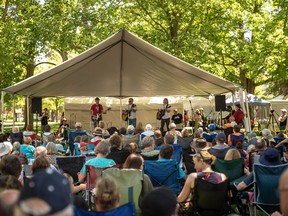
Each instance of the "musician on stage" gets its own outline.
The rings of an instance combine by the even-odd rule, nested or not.
[[[237,124],[242,126],[243,122],[244,114],[242,110],[241,111],[241,106],[240,104],[236,104],[235,106],[235,110],[236,110],[233,115],[235,118],[235,120]]]
[[[49,116],[48,109],[46,108],[44,108],[40,116],[41,120],[41,132],[43,133],[45,132],[45,128],[47,124],[48,126],[48,122]]]
[[[165,123],[166,125],[167,131],[169,131],[170,117],[170,112],[171,106],[168,102],[168,99],[166,98],[163,99],[163,104],[161,108],[158,110],[163,112],[163,115],[161,119],[161,125],[160,130],[162,133],[163,135],[164,129]]]
[[[171,118],[172,122],[175,123],[176,127],[176,129],[181,131],[182,129],[183,117],[181,113],[180,112],[179,114],[177,109],[174,109],[173,114]]]
[[[95,98],[95,102],[91,107],[90,109],[91,113],[91,121],[93,121],[94,128],[100,125],[99,124],[99,123],[102,119],[103,106],[100,104],[100,100],[99,97],[97,97]]]
[[[281,116],[279,116],[280,130],[285,130],[287,125],[287,110],[285,109],[281,109]]]
[[[128,117],[127,122],[128,125],[133,125],[135,129],[136,125],[136,114],[137,108],[136,104],[132,103],[134,102],[133,98],[129,98],[128,104],[125,109],[125,113],[129,116],[126,117]]]

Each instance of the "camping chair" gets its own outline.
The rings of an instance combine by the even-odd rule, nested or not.
[[[81,131],[75,130],[69,130],[69,133],[68,138],[69,136],[68,142],[71,155],[75,154],[74,153],[74,141],[75,137],[79,136],[86,135],[86,131],[79,130]]]
[[[214,138],[215,139],[217,135],[217,133],[210,133],[212,134],[208,133],[203,133],[203,138],[205,138],[207,142],[212,142]]]
[[[78,177],[77,173],[80,171],[83,166],[85,161],[85,156],[59,156],[61,157],[56,157],[56,162],[59,169],[66,173],[67,173],[73,177],[74,182],[78,182]]]
[[[258,209],[260,210],[267,215],[269,215],[273,212],[278,210],[279,211],[280,210],[280,206],[279,195],[277,192],[280,177],[283,172],[288,168],[288,164],[283,164],[276,166],[265,166],[261,164],[254,164],[254,172],[253,170],[254,178],[254,200],[253,205],[254,211],[254,215],[256,215]]]
[[[194,136],[193,138],[193,136],[185,137],[181,137],[179,136],[177,140],[177,144],[181,146],[184,152],[185,151],[190,151],[191,147],[190,145],[193,141]]]
[[[29,165],[25,164],[23,165],[22,166],[23,180],[24,184],[28,178],[32,177],[32,165]]]
[[[212,216],[222,215],[226,213],[228,213],[229,209],[228,200],[228,194],[229,182],[226,180],[218,184],[215,184],[207,181],[200,178],[195,179],[195,184],[193,196],[193,209],[194,215],[209,216],[214,215]]]
[[[136,216],[136,212],[134,203],[132,202],[130,202],[126,204],[116,208],[110,211],[104,212],[87,211],[83,209],[78,208],[74,206],[74,216],[116,216],[114,215],[121,216]]]
[[[178,171],[178,163],[174,160],[169,160],[165,161],[145,161],[144,169],[144,173],[148,175],[150,177],[152,184],[154,187],[158,187],[165,186],[171,188],[175,193],[177,196],[180,192],[180,182],[179,178],[180,174]]]
[[[193,161],[193,158],[194,154],[189,154],[185,152],[183,152],[183,162],[186,170],[186,174],[188,175],[193,172],[196,172],[195,165]]]
[[[101,168],[88,165],[85,166],[86,170],[86,184],[85,199],[88,205],[90,211],[92,207],[92,199],[91,201],[92,194],[92,190],[95,188],[96,184],[98,178],[102,176],[102,171],[108,168],[112,168],[110,166],[108,167]]]
[[[127,169],[111,168],[103,171],[102,174],[103,177],[110,177],[117,180],[117,183],[119,187],[121,200],[120,198],[120,205],[126,204],[130,202],[134,202],[136,208],[136,212],[140,213],[139,202],[139,198],[141,194],[143,183],[143,174],[142,170],[136,169]]]
[[[232,188],[234,181],[239,182],[243,180],[246,177],[244,173],[244,159],[242,158],[238,158],[240,159],[232,160],[225,160],[217,159],[214,166],[214,170],[217,172],[224,173],[228,179]]]

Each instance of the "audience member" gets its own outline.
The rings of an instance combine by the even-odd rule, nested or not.
[[[152,125],[151,124],[147,124],[145,127],[145,131],[141,133],[140,138],[141,136],[141,143],[143,139],[143,138],[147,136],[154,137],[154,133],[152,129]]]
[[[235,125],[233,128],[233,133],[228,136],[228,145],[234,147],[235,147],[237,142],[241,142],[244,143],[244,135],[240,132],[241,128],[239,125]]]
[[[71,195],[70,185],[67,178],[49,168],[45,170],[38,170],[32,178],[27,180],[22,191],[21,192],[18,203],[18,207],[14,210],[16,211],[15,215],[34,215],[69,216],[74,216]]]
[[[3,216],[10,216],[14,215],[14,207],[16,206],[20,193],[20,191],[16,189],[9,189],[0,193],[0,215]]]
[[[172,122],[172,123],[169,124],[169,131],[167,131],[165,137],[168,133],[169,134],[173,135],[174,139],[174,142],[172,143],[177,143],[177,137],[180,136],[180,137],[182,136],[181,132],[178,131],[180,130],[177,130],[176,124]]]
[[[280,194],[280,209],[282,214],[281,214],[278,212],[273,213],[271,216],[287,216],[288,214],[288,208],[287,204],[288,196],[288,170],[286,170],[281,176],[279,181],[279,185],[278,190]]]
[[[44,157],[37,157],[33,162],[31,170],[32,170],[32,174],[34,175],[37,171],[44,169],[50,168],[50,164],[48,160]]]
[[[114,180],[110,178],[102,178],[97,181],[96,185],[95,202],[95,210],[98,212],[104,212],[112,210],[118,207],[120,202],[120,195],[118,186]]]
[[[86,165],[97,167],[101,168],[108,167],[116,165],[114,161],[110,159],[106,158],[107,156],[110,152],[109,142],[105,140],[102,140],[95,148],[94,150],[96,155],[96,157],[90,160],[86,161],[81,170],[78,174],[78,178],[79,182],[83,183],[85,181],[86,177]]]
[[[86,210],[88,210],[88,205],[83,198],[79,193],[80,191],[84,191],[86,188],[86,184],[81,184],[77,186],[74,185],[74,181],[72,176],[67,173],[64,173],[63,176],[64,176],[68,179],[70,186],[72,194],[73,204],[77,207]]]
[[[43,146],[40,146],[36,147],[34,154],[34,156],[35,158],[42,157],[46,158],[47,156],[47,149]],[[59,172],[57,168],[52,164],[49,162],[49,161],[48,159],[49,164],[50,168],[55,171],[58,172]]]
[[[273,166],[282,164],[281,160],[280,159],[280,155],[279,153],[276,149],[272,148],[268,148],[262,152],[260,156],[259,162],[264,165],[267,166]],[[237,190],[239,191],[243,190],[254,181],[254,177],[253,173],[250,173],[246,178],[237,185]]]
[[[21,189],[23,186],[21,181],[19,181],[19,179],[13,175],[0,175],[0,193],[6,190],[13,189],[17,190],[21,190]]]
[[[32,141],[31,137],[27,136],[27,138],[25,135],[24,139],[24,143],[20,148],[20,152],[25,153],[27,157],[28,161],[28,164],[32,165],[34,158],[34,154],[35,148],[36,147],[32,146]]]
[[[103,134],[101,129],[97,129],[93,134],[95,137],[92,138],[89,142],[89,144],[94,144],[94,148],[100,143],[103,138]]]
[[[133,136],[134,135],[134,131],[135,129],[133,125],[129,125],[128,124],[127,131],[126,135],[129,136]]]
[[[7,140],[4,136],[0,136],[0,159],[7,155],[10,155],[12,151],[13,147],[10,142],[6,141]]]
[[[155,141],[153,137],[147,136],[142,140],[142,144],[141,149],[142,149],[141,154],[145,159],[145,160],[149,160],[149,158],[153,158],[157,157],[158,159],[159,154],[159,150],[155,150]]]
[[[196,154],[193,158],[194,164],[195,164],[195,168],[197,172],[193,173],[190,174],[187,178],[185,182],[185,184],[181,192],[178,197],[178,202],[184,202],[188,197],[192,191],[194,187],[196,178],[201,178],[212,183],[218,184],[226,180],[226,176],[225,175],[221,173],[215,172],[212,170],[211,165],[213,162],[215,157],[208,152],[206,151],[200,151],[200,152]]]
[[[7,155],[1,159],[0,164],[0,170],[2,175],[12,175],[16,177],[18,179],[20,176],[22,170],[22,166],[20,161],[18,157],[15,155]]]
[[[9,136],[11,141],[11,143],[18,142],[22,144],[23,142],[23,133],[19,131],[19,127],[17,126],[13,126],[12,129],[12,131]]]
[[[47,155],[46,157],[47,159],[50,163],[51,164],[55,166],[57,166],[56,157],[58,157],[59,156],[58,151],[58,149],[55,143],[53,142],[48,142],[46,146],[47,151]]]
[[[164,139],[160,130],[158,129],[159,130],[155,130],[154,133],[155,145],[158,146],[164,143]]]
[[[135,130],[134,134],[142,134],[140,133],[144,132],[143,122],[142,124],[142,122],[138,122],[135,128]]]
[[[216,157],[216,158],[221,159],[223,160],[229,148],[229,146],[225,143],[226,141],[226,135],[223,133],[221,132],[217,134],[216,139],[216,145],[212,146],[209,150],[208,148],[208,152]]]
[[[137,154],[130,154],[127,158],[123,166],[124,169],[138,169],[143,170],[144,166],[144,160],[141,155]],[[141,205],[141,201],[144,195],[145,195],[153,189],[153,186],[150,179],[148,175],[144,174],[143,175],[143,183],[142,190],[141,194],[139,198],[139,206]]]
[[[115,134],[111,136],[109,140],[111,146],[110,151],[110,152],[107,156],[108,159],[112,159],[115,163],[121,166],[121,163],[123,166],[123,164],[128,156],[129,156],[131,152],[126,149],[122,149],[121,138],[118,134]]]
[[[19,142],[15,142],[14,141],[13,146],[12,154],[18,156],[18,158],[19,158],[22,165],[27,164],[28,164],[28,160],[26,154],[25,154],[21,152],[20,151],[20,146],[21,146]]]
[[[161,187],[154,190],[153,190],[146,195],[144,197],[140,207],[141,209],[142,216],[174,216],[178,215],[178,211],[177,198],[175,194],[171,189],[163,187]]]

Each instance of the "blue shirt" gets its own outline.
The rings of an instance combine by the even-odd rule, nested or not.
[[[85,175],[86,175],[86,165],[97,167],[99,168],[103,168],[116,165],[116,164],[112,159],[102,158],[96,158],[98,157],[94,158],[90,160],[86,161],[86,162],[82,168],[80,172]]]
[[[20,148],[20,152],[25,153],[28,159],[34,159],[34,155],[35,147],[31,145],[21,145]]]

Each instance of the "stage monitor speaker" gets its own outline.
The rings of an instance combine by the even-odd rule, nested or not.
[[[42,98],[40,97],[33,97],[32,100],[32,113],[36,113],[41,114],[42,112]]]
[[[215,95],[215,110],[218,111],[225,111],[226,109],[226,100],[225,95]]]

